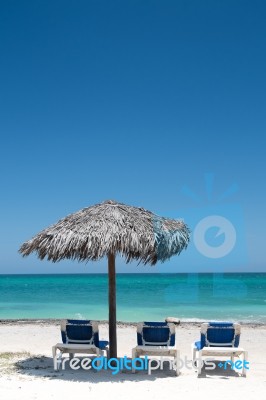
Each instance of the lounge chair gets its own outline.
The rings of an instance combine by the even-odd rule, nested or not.
[[[94,354],[98,357],[102,356],[105,350],[108,358],[108,349],[109,341],[99,341],[98,323],[94,321],[86,320],[65,320],[61,322],[61,331],[62,343],[57,343],[52,349],[53,358],[54,366],[54,370],[58,370],[60,365],[62,362],[62,355],[66,353],[70,354],[70,358],[73,358],[75,353],[90,354]]]
[[[179,351],[176,347],[175,338],[175,326],[173,323],[159,322],[142,322],[137,324],[137,346],[132,349],[132,360],[142,355],[147,356],[164,356],[173,357],[175,362],[176,370],[176,375],[179,375],[179,365],[180,355]],[[132,372],[135,373],[135,370],[132,366]]]
[[[248,353],[244,349],[239,347],[240,337],[240,332],[241,328],[239,324],[230,322],[210,322],[201,324],[201,340],[192,344],[192,358],[193,364],[195,367],[197,362],[197,371],[198,377],[201,373],[203,361],[202,357],[206,356],[210,357],[214,356],[223,357],[230,357],[230,362],[233,363],[235,357],[242,355],[242,375],[246,377],[246,370],[244,367],[244,361],[247,361]]]

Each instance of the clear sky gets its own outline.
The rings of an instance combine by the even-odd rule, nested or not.
[[[199,221],[207,216],[220,215],[231,221],[237,233],[237,247],[226,256],[219,259],[209,259],[196,250],[194,243],[178,258],[155,268],[124,264],[121,259],[118,263],[118,272],[239,271],[265,271],[265,213],[266,191],[265,182],[266,122],[265,118],[266,94],[266,1],[226,0],[177,0],[173,1],[123,0],[34,1],[4,0],[0,6],[0,143],[1,184],[0,273],[106,272],[106,262],[79,264],[75,262],[63,262],[56,264],[40,261],[34,256],[24,259],[17,253],[19,246],[39,231],[64,216],[86,206],[109,199],[144,207],[165,216],[185,218],[193,230]],[[215,226],[206,232],[205,240],[219,247],[225,238],[214,233]]]

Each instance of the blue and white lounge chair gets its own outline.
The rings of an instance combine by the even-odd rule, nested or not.
[[[132,349],[132,360],[142,355],[147,356],[147,355],[154,356],[164,356],[173,357],[175,362],[176,374],[179,375],[180,351],[176,348],[175,331],[175,326],[173,323],[159,322],[142,322],[137,325],[137,346]],[[131,372],[135,373],[135,369],[133,367]]]
[[[61,322],[61,331],[62,343],[57,343],[52,349],[54,365],[54,369],[58,370],[60,365],[62,362],[62,355],[66,353],[70,354],[71,359],[75,353],[94,354],[98,357],[102,356],[105,350],[108,358],[108,349],[109,341],[100,341],[99,338],[98,323],[94,321],[88,320],[73,320],[69,319]]]
[[[193,365],[195,366],[197,361],[197,374],[200,375],[202,368],[203,361],[202,357],[206,356],[210,357],[215,356],[221,356],[230,357],[232,363],[234,361],[234,357],[238,357],[242,355],[243,366],[241,375],[246,376],[246,370],[244,367],[244,361],[247,361],[248,353],[244,349],[239,347],[241,328],[239,324],[230,322],[209,322],[201,324],[201,336],[200,340],[192,344],[192,357]]]

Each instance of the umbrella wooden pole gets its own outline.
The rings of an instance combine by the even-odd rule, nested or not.
[[[108,264],[109,286],[109,330],[110,352],[110,357],[113,358],[117,358],[117,343],[116,320],[116,283],[115,260],[115,255],[110,253],[109,252],[108,259]]]

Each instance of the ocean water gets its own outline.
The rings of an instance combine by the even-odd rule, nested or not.
[[[117,320],[132,322],[147,320],[161,320],[168,316],[174,316],[186,321],[214,320],[232,320],[246,322],[266,323],[266,274],[151,274],[117,274]],[[108,320],[108,277],[104,274],[66,274],[64,275],[0,275],[0,319],[8,319],[81,318]]]

